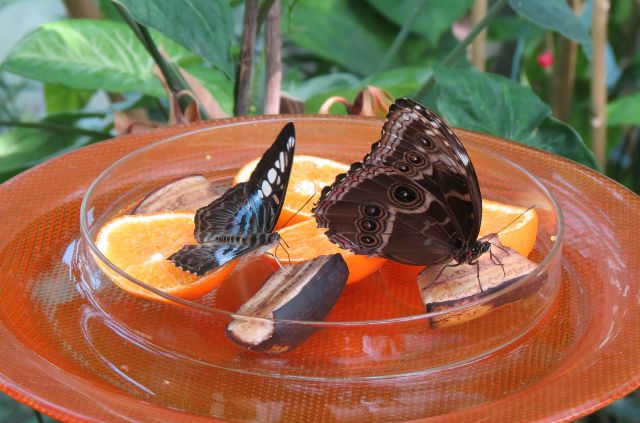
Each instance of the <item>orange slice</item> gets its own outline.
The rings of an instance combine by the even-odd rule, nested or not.
[[[334,182],[336,175],[348,171],[350,165],[327,159],[305,155],[296,155],[294,159],[284,205],[276,228],[280,228],[287,220],[293,216],[304,203],[315,193],[315,197],[293,218],[289,224],[295,223],[313,218],[311,212],[314,203],[318,201],[320,192],[324,186],[330,185]],[[247,181],[259,160],[255,159],[242,167],[234,178],[234,184]]]
[[[223,281],[235,266],[235,261],[202,277],[183,271],[166,258],[186,244],[198,244],[193,237],[194,225],[194,214],[189,212],[162,212],[154,214],[124,215],[110,221],[101,228],[96,239],[96,246],[108,260],[129,275],[149,285],[174,296],[186,299],[197,299],[209,292]],[[96,259],[101,269],[117,286],[134,295],[155,300],[164,300],[163,298],[134,283],[113,271],[101,259]]]
[[[321,255],[341,253],[349,268],[350,275],[347,283],[353,283],[361,280],[375,272],[385,263],[386,259],[356,255],[340,248],[326,237],[324,228],[317,228],[315,220],[306,220],[279,230],[279,233],[289,246],[287,250],[292,264],[298,264]],[[536,240],[538,224],[538,216],[534,209],[525,212],[525,208],[508,205],[489,200],[483,200],[483,219],[480,236],[499,231],[517,218],[516,222],[510,225],[499,234],[499,238],[502,244],[514,249],[526,257],[532,250]],[[288,264],[288,258],[282,249],[278,249],[278,257],[282,264]],[[268,255],[264,255],[265,260],[277,265],[272,257]],[[274,255],[274,249],[269,252]]]
[[[277,252],[278,258],[283,265],[288,264],[290,258],[292,266],[319,256],[337,253],[342,254],[350,273],[347,284],[358,282],[375,272],[385,263],[387,259],[356,255],[347,250],[342,249],[327,238],[324,233],[327,229],[317,228],[315,220],[309,219],[279,230],[279,234],[288,245],[287,250],[289,257],[280,247]],[[262,256],[269,262],[276,266],[275,258],[266,254]],[[269,252],[275,254],[275,248]]]
[[[535,208],[528,211],[524,208],[505,204],[489,200],[483,200],[482,210],[483,216],[481,224],[480,237],[500,231],[498,236],[502,244],[517,251],[525,257],[530,254],[535,244],[538,230],[538,215]]]

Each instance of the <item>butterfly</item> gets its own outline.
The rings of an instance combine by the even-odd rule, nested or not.
[[[200,276],[240,256],[267,250],[280,242],[279,234],[273,232],[284,202],[293,162],[296,141],[294,123],[288,123],[281,131],[272,145],[263,155],[247,182],[238,183],[208,205],[197,210],[194,220],[195,224],[194,237],[200,244],[183,246],[179,251],[167,258],[182,269]]]
[[[482,199],[478,181],[473,165],[461,142],[452,131],[438,116],[413,100],[399,98],[390,108],[379,139],[361,162],[352,163],[349,172],[337,176],[333,185],[324,188],[313,211],[319,227],[328,228],[326,234],[332,242],[357,254],[385,257],[409,265],[464,264],[476,264],[479,256],[491,249],[488,240],[478,241],[482,212]]]

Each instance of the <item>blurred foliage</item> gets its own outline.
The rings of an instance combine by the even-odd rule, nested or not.
[[[444,67],[440,65],[471,29],[469,15],[473,0],[322,0],[282,0],[282,29],[283,91],[304,103],[306,113],[317,113],[324,101],[335,95],[351,100],[369,84],[387,90],[393,97],[412,96],[432,78],[436,86],[420,100],[457,126],[487,132],[560,154],[595,168],[590,146],[589,81],[591,77],[591,0],[586,0],[582,16],[577,16],[563,0],[492,0],[491,5],[504,6],[489,24],[487,74],[472,69],[464,54]],[[15,44],[0,65],[0,182],[41,161],[70,150],[114,135],[114,111],[144,116],[152,121],[166,121],[169,102],[152,57],[110,0],[84,0],[99,5],[102,20],[62,19],[44,24]],[[116,0],[148,31],[153,42],[172,66],[186,70],[211,94],[228,114],[233,110],[235,76],[244,4],[241,0]],[[640,55],[637,50],[640,6],[636,0],[611,1],[607,66],[609,92],[608,119],[609,133],[607,174],[640,193]],[[562,122],[551,116],[554,65],[540,60],[542,52],[556,62],[562,36],[580,43],[575,72],[575,91],[568,121]],[[584,421],[638,421],[640,414],[637,396],[627,397]],[[264,35],[258,32],[251,112],[261,113],[264,84]],[[30,6],[26,0],[0,0],[0,15],[11,8]],[[22,93],[35,90],[37,94],[26,107],[21,98]],[[260,0],[263,13],[271,1]],[[331,112],[342,112],[338,105]]]

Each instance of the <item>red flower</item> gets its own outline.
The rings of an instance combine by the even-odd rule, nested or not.
[[[544,51],[537,56],[537,61],[540,67],[544,69],[546,69],[552,67],[554,63],[554,56],[552,52],[548,51]]]

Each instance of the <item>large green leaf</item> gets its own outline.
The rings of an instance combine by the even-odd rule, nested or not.
[[[294,6],[290,19],[283,19],[283,35],[318,56],[331,62],[336,63],[357,74],[364,75],[372,73],[378,66],[393,39],[394,29],[391,25],[381,19],[363,2],[349,2],[342,0],[299,0]]]
[[[348,89],[355,86],[359,85],[360,79],[353,74],[337,72],[323,75],[319,75],[302,81],[283,81],[283,90],[296,98],[304,101],[318,94],[344,89]]]
[[[73,111],[82,109],[90,99],[95,92],[91,90],[79,90],[73,89],[61,84],[45,84],[44,89],[44,95],[47,112],[49,114]]]
[[[597,168],[596,160],[592,152],[586,146],[581,137],[575,129],[563,122],[551,117],[547,117],[531,134],[527,139],[520,140],[528,145],[558,154],[593,168]]]
[[[109,21],[81,20],[65,20],[44,25],[21,40],[13,49],[2,65],[2,69],[29,78],[49,83],[61,84],[71,88],[92,90],[101,89],[113,92],[139,92],[158,97],[164,96],[164,91],[159,80],[152,72],[153,61],[143,46],[128,27],[124,23]],[[187,50],[159,34],[154,32],[153,38],[172,61],[183,65],[200,60]]]
[[[233,33],[233,15],[228,0],[114,0],[127,8],[134,18],[143,24],[156,29],[166,36],[205,58],[229,76],[233,75],[233,67],[230,50]]]
[[[216,69],[212,69],[201,65],[184,67],[186,68],[184,69],[197,79],[211,94],[227,114],[233,115],[233,111],[234,99],[233,94],[234,86],[233,82],[220,71]]]
[[[590,59],[592,55],[592,44],[587,30],[579,17],[575,15],[565,0],[509,0],[510,6],[519,14],[530,21],[541,27],[555,31],[581,44],[583,50]]]
[[[607,111],[608,118],[606,123],[610,126],[625,125],[633,125],[640,126],[640,93],[636,93],[631,95],[620,97],[608,104]]]
[[[420,12],[411,30],[415,33],[425,36],[433,46],[439,41],[443,33],[450,30],[451,26],[458,18],[462,17],[472,4],[474,0],[446,0],[446,6],[442,0],[406,0],[402,1],[392,0],[367,0],[375,9],[397,25],[402,26],[415,13],[416,7],[420,3],[425,3]]]
[[[436,66],[434,70],[438,88],[438,108],[454,125],[502,136],[509,139],[524,140],[550,113],[550,108],[544,103],[529,89],[510,80],[494,74],[485,74],[472,69],[461,69],[447,68]]]
[[[433,68],[438,90],[437,103],[438,109],[447,120],[453,125],[492,134],[517,141],[564,156],[591,167],[596,167],[595,159],[576,131],[567,125],[550,117],[551,113],[550,108],[544,103],[529,89],[501,76],[483,73],[472,68],[468,69],[438,67]]]
[[[31,128],[14,128],[0,133],[0,182],[42,161],[100,139],[105,138],[68,131],[59,131]],[[84,117],[91,117],[95,115],[71,114],[61,114],[48,117],[43,121],[45,125],[49,123],[72,126]]]

